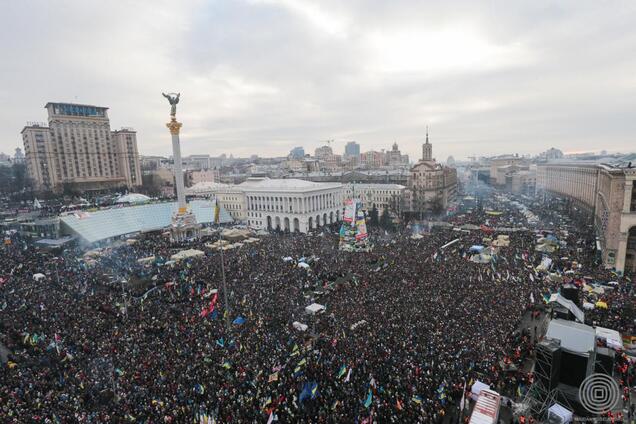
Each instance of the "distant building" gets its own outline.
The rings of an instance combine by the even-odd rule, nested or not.
[[[376,151],[370,151],[360,154],[360,163],[363,167],[368,168],[379,168],[383,166],[385,162],[385,153]]]
[[[182,158],[183,166],[184,164],[185,169],[200,170],[207,170],[211,168],[211,158],[209,154],[195,154],[197,155],[192,155]]]
[[[571,161],[539,164],[537,174],[537,191],[547,196],[556,196],[568,198],[594,218],[594,225],[603,263],[609,268],[614,268],[620,272],[627,271],[636,272],[636,168],[610,166],[610,165]]]
[[[375,206],[380,213],[386,208],[394,213],[401,214],[404,203],[404,194],[406,187],[402,185],[393,184],[365,183],[360,184],[348,183],[344,186],[344,199],[355,198],[361,201],[363,209],[370,210]]]
[[[160,156],[140,156],[140,163],[143,170],[156,170],[156,169],[172,167],[172,163],[167,158]]]
[[[555,148],[551,148],[546,151],[540,154],[539,156],[541,159],[550,160],[561,159],[565,156],[561,150]]]
[[[408,159],[408,155],[402,155],[398,147],[397,143],[394,143],[391,150],[385,153],[385,161],[386,165],[396,167],[394,166],[408,165],[409,161]]]
[[[455,166],[455,160],[453,156],[452,155],[447,158],[446,163],[449,166]]]
[[[360,155],[360,146],[357,142],[353,141],[349,142],[345,145],[345,149],[344,156],[348,158],[351,157],[359,157]]]
[[[220,179],[219,171],[215,169],[208,169],[204,170],[189,170],[185,172],[186,179],[185,184],[189,187],[198,183],[203,182],[218,182]]]
[[[295,179],[248,178],[245,182],[235,185],[210,184],[208,190],[203,182],[188,189],[188,195],[216,196],[220,204],[233,216],[247,223],[250,227],[258,229],[275,229],[294,232],[306,232],[341,220],[343,204],[343,194],[342,185],[338,183],[318,183]]]
[[[291,150],[289,156],[290,159],[300,159],[304,157],[305,155],[305,153],[304,148],[299,146],[300,147],[295,147],[292,149]]]
[[[429,141],[428,132],[427,130],[426,141],[422,147],[422,159],[411,168],[408,184],[409,191],[406,195],[409,197],[410,209],[412,213],[421,213],[427,211],[434,210],[437,206],[445,210],[450,203],[456,199],[457,193],[457,172],[455,168],[444,166],[436,162],[432,155],[432,145]]]
[[[513,193],[518,194],[523,194],[529,196],[535,196],[537,175],[536,166],[535,167],[531,167],[527,170],[524,170],[513,173],[509,178],[509,182],[507,180],[507,187],[509,183],[509,190]]]
[[[497,186],[505,186],[505,172],[498,168],[511,165],[518,166],[525,166],[527,170],[527,164],[524,158],[522,158],[517,155],[504,155],[490,158],[490,184]]]
[[[315,149],[315,158],[320,159],[324,159],[328,157],[333,155],[332,147],[328,146],[322,146],[320,147]]]
[[[64,103],[47,103],[45,107],[48,112],[48,125],[34,123],[26,126],[21,132],[25,150],[25,159],[29,176],[33,182],[36,190],[61,191],[65,184],[79,191],[103,189],[124,186],[131,188],[141,185],[141,171],[135,131],[126,128],[112,132],[107,112],[108,108],[95,106]]]
[[[22,151],[19,147],[15,149],[15,153],[13,158],[13,162],[19,164],[24,163],[25,159],[24,153]]]
[[[0,166],[10,167],[12,163],[11,157],[8,155],[4,153],[0,152]]]

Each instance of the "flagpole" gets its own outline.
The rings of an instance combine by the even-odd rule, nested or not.
[[[224,265],[224,248],[222,242],[222,231],[220,228],[219,237],[221,253],[220,258],[221,256],[221,265],[222,279],[224,299],[226,328],[229,333],[230,330],[230,312],[229,308],[227,292],[226,279]]]
[[[229,334],[230,328],[230,312],[227,293],[226,279],[224,265],[224,251],[222,239],[222,229],[220,225],[220,207],[218,203],[218,197],[215,201],[215,220],[218,225],[219,233],[219,245],[220,251],[222,279],[225,313],[226,330]]]

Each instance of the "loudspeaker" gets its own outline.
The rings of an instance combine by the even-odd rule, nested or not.
[[[575,354],[570,352],[562,352],[561,361],[561,368],[560,381],[561,383],[575,387],[579,387],[587,375],[587,370],[588,358],[584,356]]]
[[[574,285],[570,284],[564,284],[561,289],[560,292],[563,297],[570,300],[580,308],[581,307],[580,302],[580,292],[579,288]]]
[[[614,364],[615,358],[615,351],[608,348],[598,347],[596,352],[595,373],[602,373],[611,376],[613,375]]]
[[[536,353],[535,374],[538,380],[547,390],[551,390],[555,388],[559,382],[561,364],[562,350],[560,346],[560,341],[546,338],[537,344]]]

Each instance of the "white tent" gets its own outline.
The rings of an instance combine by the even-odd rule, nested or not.
[[[593,303],[587,302],[583,302],[582,307],[587,310],[593,310],[595,307]]]
[[[301,331],[306,331],[308,328],[308,326],[297,321],[296,321],[292,324],[295,329]]]
[[[189,250],[184,250],[177,253],[171,256],[171,259],[176,261],[188,258],[200,256],[204,255],[204,252],[199,250],[193,249],[187,249]]]
[[[548,422],[557,422],[563,424],[572,422],[573,412],[565,408],[559,404],[555,403],[555,404],[551,406],[548,410]],[[555,419],[557,421],[551,421]]]
[[[310,267],[307,263],[303,262],[299,262],[297,266],[300,268],[304,268],[306,269]]]
[[[41,273],[37,273],[33,275],[33,279],[36,281],[39,281],[45,278],[45,275]]]
[[[314,315],[325,311],[325,307],[326,306],[315,303],[313,303],[305,308],[305,313],[312,315]]]

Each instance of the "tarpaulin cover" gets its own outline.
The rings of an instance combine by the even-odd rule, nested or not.
[[[315,303],[313,303],[305,308],[305,312],[309,314],[316,314],[325,310],[326,309],[325,306]]]

